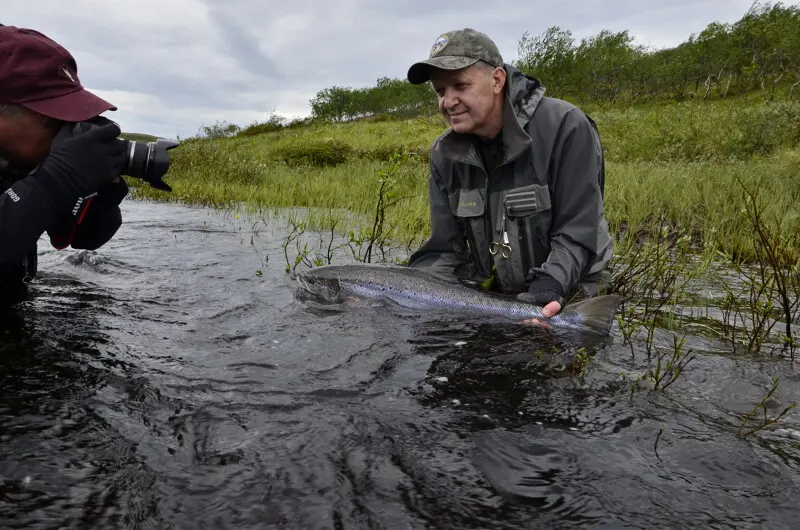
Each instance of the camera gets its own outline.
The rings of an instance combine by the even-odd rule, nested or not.
[[[179,142],[163,139],[159,139],[155,141],[143,142],[120,138],[116,140],[125,143],[126,163],[121,173],[148,182],[153,188],[171,192],[172,188],[162,180],[170,165],[170,158],[167,151],[178,146]],[[96,117],[84,122],[70,123],[65,124],[54,140],[54,144],[78,134],[83,133],[95,127],[100,127],[111,122],[105,117]]]
[[[127,162],[126,169],[122,171],[123,174],[146,181],[154,188],[170,192],[172,188],[161,179],[168,170],[170,165],[170,159],[167,151],[177,146],[179,142],[163,139],[145,143],[126,139],[117,139],[126,143]]]

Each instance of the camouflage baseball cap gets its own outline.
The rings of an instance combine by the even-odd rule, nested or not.
[[[414,64],[408,69],[407,78],[411,84],[422,84],[429,80],[431,67],[449,70],[455,70],[467,67],[481,60],[497,67],[503,65],[503,59],[495,43],[487,35],[470,28],[465,28],[444,33],[439,36],[432,45],[428,59]]]

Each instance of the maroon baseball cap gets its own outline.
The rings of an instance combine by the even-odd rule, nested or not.
[[[84,89],[78,78],[76,61],[68,51],[50,38],[35,30],[10,26],[0,26],[0,103],[21,105],[46,116],[63,121],[74,122],[87,120],[109,110],[118,110],[115,106]]]

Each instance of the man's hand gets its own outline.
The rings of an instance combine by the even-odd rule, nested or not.
[[[550,317],[554,316],[560,312],[561,308],[561,303],[557,301],[553,301],[544,306],[542,311],[545,317]]]
[[[554,316],[559,313],[562,307],[563,299],[564,294],[560,283],[553,279],[546,277],[536,279],[529,284],[528,291],[517,295],[518,299],[525,302],[543,306],[542,312],[544,316],[548,318]],[[550,327],[537,319],[531,319],[522,322],[549,328]]]
[[[50,237],[51,244],[54,248],[61,249],[71,246],[76,249],[86,249],[95,250],[110,240],[116,233],[122,223],[121,212],[119,206],[129,190],[127,183],[123,178],[113,180],[111,184],[99,190],[98,194],[85,203],[85,212],[81,212],[80,225],[77,217],[70,212],[63,214],[47,231]]]
[[[60,142],[55,143],[49,155],[42,165],[39,171],[48,174],[40,176],[40,180],[47,180],[48,175],[69,194],[71,200],[88,196],[107,186],[120,175],[126,160],[123,142],[116,140],[121,132],[116,123],[110,122],[106,125],[95,128]]]

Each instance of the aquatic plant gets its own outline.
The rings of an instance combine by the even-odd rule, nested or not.
[[[777,416],[770,418],[768,414],[768,407],[767,403],[771,400],[774,394],[778,390],[780,379],[777,375],[772,380],[771,384],[766,394],[753,409],[744,415],[742,423],[738,432],[739,436],[747,437],[771,426],[777,423],[789,413],[793,409],[798,405],[796,403],[792,403],[785,407]],[[746,425],[752,420],[759,409],[763,412],[763,417],[752,429],[745,431]]]

